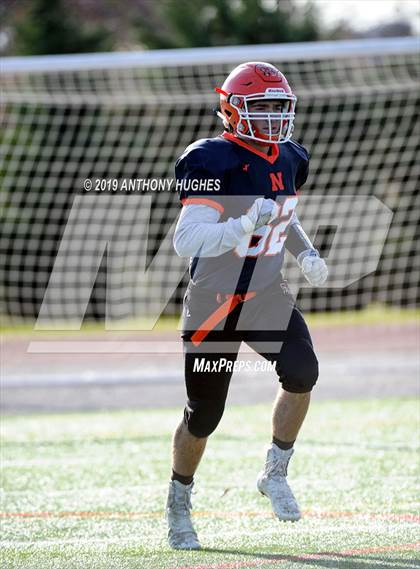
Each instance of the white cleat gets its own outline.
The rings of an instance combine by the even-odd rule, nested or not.
[[[266,461],[264,468],[260,473],[257,480],[257,488],[262,494],[270,499],[273,511],[279,520],[284,521],[297,521],[302,517],[296,500],[287,482],[287,467],[290,459],[294,451],[293,449],[283,450],[278,447],[273,443],[268,450]]]
[[[194,483],[185,485],[175,480],[171,480],[169,486],[169,492],[166,507],[166,518],[168,525],[168,537],[169,545],[174,549],[193,550],[197,550],[201,548],[198,538],[191,521],[191,494]]]

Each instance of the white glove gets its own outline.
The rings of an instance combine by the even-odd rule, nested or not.
[[[272,222],[278,216],[280,208],[272,199],[257,198],[247,213],[240,218],[242,227],[246,233],[251,233],[257,229]]]
[[[321,258],[316,250],[312,249],[304,251],[298,255],[297,260],[302,272],[306,279],[312,286],[317,287],[325,283],[328,275],[328,269],[325,261]]]

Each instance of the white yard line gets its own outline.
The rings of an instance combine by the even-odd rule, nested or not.
[[[21,548],[49,547],[53,547],[65,545],[74,545],[78,546],[83,545],[107,545],[112,543],[119,544],[123,543],[126,544],[135,543],[139,544],[139,538],[135,536],[125,538],[116,536],[115,538],[96,538],[92,539],[86,538],[80,538],[49,540],[32,541],[16,540],[8,540],[0,541],[0,546],[4,547]]]

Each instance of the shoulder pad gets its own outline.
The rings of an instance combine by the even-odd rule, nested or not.
[[[208,171],[216,175],[221,175],[226,170],[232,167],[232,161],[236,159],[231,150],[231,145],[227,144],[225,139],[221,137],[210,138],[201,139],[188,146],[183,153],[178,159],[176,163],[176,168],[181,167],[189,169],[199,169]]]
[[[310,153],[308,151],[304,146],[293,140],[289,140],[289,143],[292,150],[302,159],[306,161],[309,161],[310,157]]]

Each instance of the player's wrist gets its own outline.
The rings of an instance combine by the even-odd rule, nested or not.
[[[303,260],[308,257],[320,257],[318,250],[314,249],[315,248],[311,248],[303,251],[296,257],[298,264],[301,268]]]

